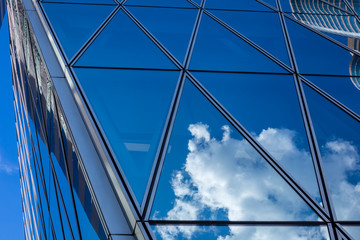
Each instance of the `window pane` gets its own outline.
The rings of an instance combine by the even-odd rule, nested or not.
[[[206,8],[211,9],[218,9],[247,10],[267,11],[272,11],[271,9],[260,3],[254,0],[241,1],[235,0],[223,0],[219,1],[215,0],[207,0],[205,6]]]
[[[329,14],[344,14],[346,15],[347,13],[324,2],[320,0],[290,0],[292,1],[286,0],[280,0],[280,3],[284,12],[304,13],[308,13]]]
[[[360,149],[360,137],[359,139],[360,123],[351,117],[304,84],[304,88],[312,120],[321,154],[325,176],[328,182],[333,203],[335,207],[336,215],[338,220],[360,220],[360,193],[359,189],[360,183],[360,154],[358,149]]]
[[[208,70],[231,71],[262,72],[286,72],[285,70],[267,57],[231,32],[206,15],[203,14],[190,65],[190,69],[195,70]]]
[[[185,7],[189,8],[190,7],[195,7],[187,1],[185,0],[127,0],[126,3],[126,5],[131,5],[148,6],[152,6],[171,7]]]
[[[317,216],[274,170],[207,100],[200,93],[191,83],[187,82],[184,89],[161,174],[151,214],[151,219],[168,220],[245,220],[255,221],[268,220],[291,221],[297,220],[301,221],[318,220]]]
[[[126,176],[139,203],[141,203],[146,186],[163,129],[175,88],[179,74],[177,71],[146,71],[91,69],[75,69],[77,76],[84,91],[119,162]]]

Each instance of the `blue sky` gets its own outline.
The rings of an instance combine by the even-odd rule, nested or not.
[[[1,114],[0,123],[0,202],[0,239],[14,239],[19,240],[24,239],[24,232],[22,216],[21,197],[18,164],[16,141],[16,134],[13,99],[11,73],[10,58],[7,15],[6,15],[0,29],[0,77],[1,81],[0,94],[0,110]]]

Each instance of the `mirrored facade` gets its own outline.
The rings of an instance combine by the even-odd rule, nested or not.
[[[155,239],[162,240],[183,239],[254,240],[263,239],[354,240],[360,237],[360,4],[351,0],[158,0],[8,0],[14,96],[26,239]]]

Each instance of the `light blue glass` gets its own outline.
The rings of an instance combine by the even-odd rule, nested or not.
[[[115,8],[115,6],[107,5],[97,5],[75,4],[65,4],[41,3],[51,24],[69,60],[74,56],[74,55],[101,25]]]
[[[120,9],[115,16],[89,47],[76,63],[75,66],[86,66],[109,67],[138,68],[145,68],[176,69],[175,65],[166,56],[141,30],[124,12]]]
[[[278,160],[293,177],[315,198],[321,203],[321,200],[309,147],[295,87],[292,75],[239,74],[201,73],[192,73],[214,97],[261,143],[274,158]]]
[[[323,226],[242,226],[238,225],[218,226],[207,226],[185,225],[152,225],[152,228],[158,240],[167,240],[170,236],[175,238],[173,239],[184,240],[192,239],[195,240],[217,240],[223,239],[250,240],[272,240],[276,239],[280,240],[284,239],[289,240],[296,240],[300,239],[305,240],[328,240],[329,238],[327,227]]]
[[[241,10],[247,10],[266,11],[272,11],[271,9],[260,3],[255,0],[240,1],[236,0],[223,0],[219,1],[215,0],[206,0],[205,8],[210,9],[222,9]]]
[[[286,73],[285,69],[284,69],[247,43],[203,13],[190,64],[190,70],[207,70],[230,71],[262,72],[282,73]]]
[[[352,70],[349,71],[349,66],[351,63],[353,55],[345,49],[310,30],[286,18],[286,22],[295,56],[300,73],[308,74],[343,75],[352,75]],[[358,69],[358,65],[354,68]]]
[[[170,140],[151,212],[150,218],[160,220],[191,220],[268,221],[296,221],[320,220],[313,211],[237,131],[188,80],[185,84]]]
[[[355,112],[360,116],[360,103],[358,100],[360,96],[360,81],[359,77],[353,77],[319,76],[306,76],[305,78],[330,95]]]
[[[212,13],[237,31],[276,57],[289,66],[291,66],[288,55],[287,48],[285,42],[284,36],[280,22],[279,14],[274,12],[254,12],[232,11],[226,11],[214,10],[210,12]],[[268,24],[264,24],[265,21]]]
[[[194,8],[194,6],[187,1],[185,0],[127,0],[125,4],[126,5],[132,5],[147,6],[151,6],[170,7],[179,7]]]
[[[53,2],[58,3],[75,3],[86,4],[103,5],[109,5],[109,4],[113,5],[117,4],[112,0],[43,0],[42,3],[49,2],[49,3]]]
[[[141,203],[146,186],[163,129],[175,88],[179,74],[177,71],[145,71],[123,70],[81,69],[74,68],[84,92],[102,127],[133,191],[139,203]]]
[[[348,13],[337,8],[332,6],[321,0],[279,0],[280,4],[282,7],[282,11],[286,12],[301,13],[307,13],[324,14],[341,15],[345,15]]]
[[[360,139],[359,135],[360,129],[360,123],[354,119],[310,88],[303,84],[308,105],[313,125],[316,135],[323,163],[322,165],[325,171],[325,175],[330,191],[330,195],[335,209],[337,220],[348,221],[355,220],[360,221],[360,193],[359,189],[360,183]]]
[[[342,225],[343,228],[351,235],[353,239],[359,239],[360,237],[360,226],[350,226]]]
[[[193,9],[186,9],[164,8],[142,7],[127,7],[130,12],[144,25],[146,29],[157,38],[165,47],[168,50],[181,62],[183,62],[189,43],[192,32],[194,27],[197,14],[199,10]]]

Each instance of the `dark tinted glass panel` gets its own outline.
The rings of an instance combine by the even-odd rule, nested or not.
[[[286,22],[288,29],[295,56],[300,73],[313,74],[317,74],[352,75],[352,70],[348,71],[352,61],[353,55],[345,49],[310,30],[286,18]]]
[[[320,0],[280,0],[281,5],[284,12],[305,13],[329,14],[347,14],[347,12],[343,11],[338,8],[334,7],[327,3]]]
[[[252,72],[286,72],[285,70],[260,52],[212,19],[204,14],[202,18],[190,65],[190,69],[197,70],[243,71]]]
[[[227,110],[276,158],[314,198],[321,202],[311,156],[298,101],[293,78],[291,75],[268,75],[246,74],[234,74],[194,73],[194,75]]]
[[[303,84],[311,116],[321,154],[326,177],[338,220],[360,220],[360,193],[359,189],[360,183],[360,154],[358,149],[360,149],[360,140],[359,136],[360,128],[360,124],[355,120],[307,86]]]
[[[254,0],[241,1],[235,0],[224,0],[220,1],[214,0],[207,0],[205,6],[205,8],[212,9],[229,9],[236,10],[234,9],[241,10],[250,10],[267,11],[271,11],[271,9],[270,9],[264,5]]]
[[[343,228],[350,234],[353,239],[360,239],[360,226],[348,226],[342,225]]]
[[[96,5],[74,4],[64,4],[42,3],[46,13],[63,48],[69,60],[70,60],[81,47],[91,36],[95,31],[108,16],[115,7],[116,6],[104,5]]]
[[[90,46],[75,65],[80,66],[124,67],[134,68],[176,68],[167,57],[161,51],[140,29],[121,9]]]
[[[127,0],[126,3],[126,5],[132,5],[149,6],[153,6],[172,7],[195,7],[187,1],[185,0]]]
[[[289,186],[252,147],[204,97],[191,83],[187,81],[185,85],[164,163],[159,182],[151,215],[151,219],[172,220],[271,220],[318,220],[317,216]]]
[[[224,226],[211,226],[179,225],[153,225],[152,228],[158,240],[163,240],[172,239],[170,236],[180,240],[190,239],[199,240],[240,240],[272,240],[276,239],[281,240],[294,240],[298,239],[309,240],[325,240],[329,239],[328,231],[326,227],[322,226],[297,226],[293,227],[285,226],[240,226],[236,225]]]
[[[339,101],[360,115],[360,104],[358,100],[360,96],[360,81],[359,77],[333,77],[327,76],[329,77],[319,76],[306,76],[305,78],[307,79]]]
[[[60,3],[58,2],[69,3],[77,3],[94,4],[98,4],[96,5],[103,4],[108,4],[115,5],[116,3],[112,0],[44,0],[41,2],[55,2]]]
[[[105,133],[128,180],[137,199],[141,203],[160,138],[168,112],[175,88],[179,73],[175,71],[171,72],[145,71],[117,70],[75,69],[81,85]]]
[[[57,238],[64,239],[63,234],[63,230],[61,224],[60,209],[58,203],[59,203],[57,194],[57,190],[54,183],[54,177],[52,173],[50,175],[50,181],[49,198],[50,208],[50,212],[55,233],[57,237]]]
[[[232,11],[227,11],[213,10],[212,13],[240,33],[254,42],[262,48],[269,52],[276,57],[289,66],[290,66],[288,55],[283,33],[278,14],[269,12],[254,12]]]
[[[149,31],[152,34],[181,62],[184,60],[185,55],[194,26],[198,10],[192,9],[161,8],[143,7],[128,7],[129,10]]]

